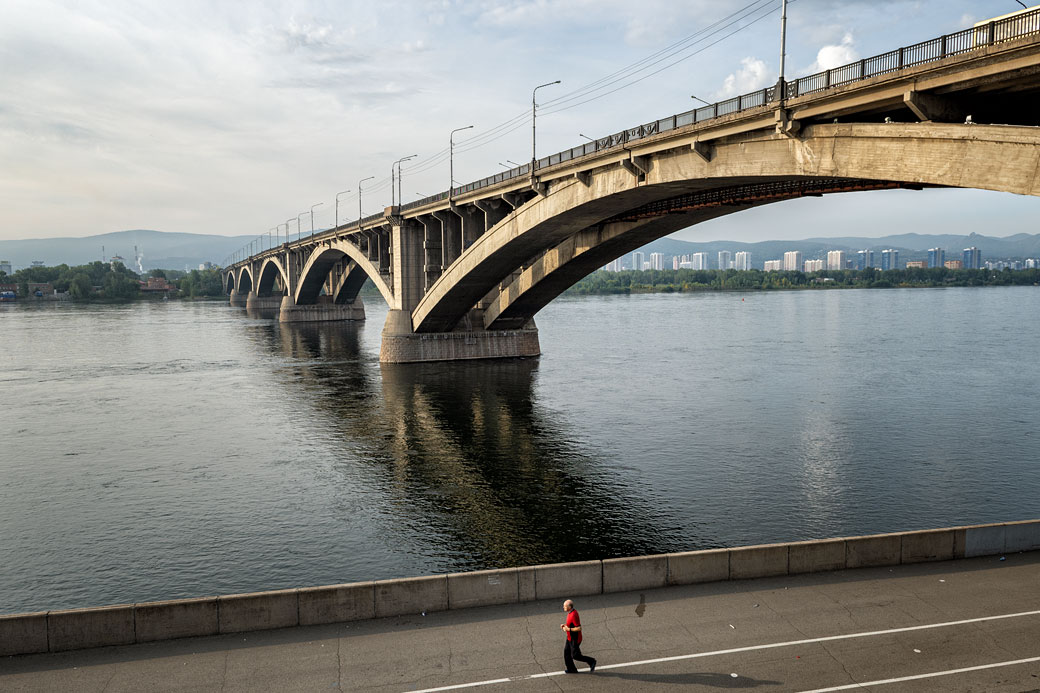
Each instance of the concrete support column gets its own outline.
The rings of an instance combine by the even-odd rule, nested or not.
[[[244,295],[236,289],[232,289],[229,298],[229,305],[237,307],[244,307],[246,304],[247,296]]]
[[[457,206],[452,210],[460,217],[462,228],[461,235],[463,252],[473,244],[487,229],[485,215],[481,210],[476,207],[467,205],[468,206]]]
[[[424,246],[426,231],[423,225],[412,219],[399,219],[400,223],[391,227],[390,236],[390,243],[393,272],[393,303],[390,310],[405,310],[410,313],[419,302],[424,292],[424,274],[426,262],[426,250]]]
[[[510,214],[513,210],[503,200],[478,200],[475,204],[485,215],[485,224],[486,230],[493,228]]]
[[[417,220],[423,225],[424,235],[423,247],[424,251],[423,277],[423,293],[425,294],[439,277],[441,273],[442,249],[441,243],[442,227],[440,220],[432,216],[423,216]]]
[[[432,214],[442,223],[441,244],[442,251],[441,270],[445,270],[461,255],[461,218],[453,212],[438,212]]]

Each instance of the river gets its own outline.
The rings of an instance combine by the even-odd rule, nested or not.
[[[223,303],[141,302],[126,306],[0,304],[0,478],[0,614],[297,587],[476,569],[1024,519],[1040,518],[1039,289],[1010,287],[677,294],[560,298],[539,312],[540,359],[381,367],[377,350],[386,307],[369,298],[367,322],[300,326],[253,318]]]

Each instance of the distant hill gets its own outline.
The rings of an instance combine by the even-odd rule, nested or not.
[[[227,256],[252,240],[253,236],[228,236],[182,233],[171,233],[152,230],[129,230],[79,238],[59,238],[0,241],[0,259],[10,261],[15,269],[28,266],[36,259],[49,266],[62,264],[79,265],[102,259],[109,259],[117,255],[125,259],[125,266],[136,270],[134,249],[136,245],[143,270],[159,268],[168,269],[196,268],[204,262],[222,263]]]
[[[158,268],[173,269],[195,268],[203,262],[222,263],[227,256],[252,240],[253,236],[227,236],[163,232],[151,230],[129,230],[80,238],[60,238],[8,241],[0,241],[0,260],[10,260],[15,269],[27,266],[35,259],[51,266],[61,264],[78,265],[102,259],[102,246],[106,260],[115,255],[123,257],[127,266],[135,270],[134,247],[139,251],[143,270]],[[1040,234],[1020,234],[1002,238],[973,234],[967,235],[900,234],[879,238],[848,237],[814,238],[796,241],[768,241],[753,243],[726,241],[692,242],[668,238],[659,239],[641,249],[648,257],[651,252],[663,253],[670,269],[672,256],[709,252],[713,268],[720,250],[752,252],[752,267],[761,268],[765,260],[780,259],[785,251],[800,250],[806,259],[825,258],[828,250],[844,250],[852,257],[860,249],[874,249],[876,263],[880,262],[880,250],[890,248],[899,249],[901,262],[926,258],[928,248],[939,247],[946,249],[947,259],[959,259],[963,248],[977,246],[984,259],[1019,259],[1040,256]]]

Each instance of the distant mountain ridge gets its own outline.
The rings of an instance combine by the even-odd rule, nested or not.
[[[254,236],[225,236],[201,234],[165,232],[151,230],[137,229],[77,238],[59,238],[0,241],[0,260],[9,260],[15,269],[28,266],[34,261],[40,261],[49,266],[64,264],[75,266],[120,255],[128,268],[136,270],[134,251],[135,245],[141,257],[142,269],[193,269],[205,262],[222,263],[226,257],[252,240]]]
[[[50,266],[62,264],[79,265],[102,259],[102,246],[105,259],[121,255],[129,268],[137,270],[134,260],[134,245],[138,249],[143,269],[193,269],[205,262],[222,263],[227,256],[243,247],[256,237],[163,232],[152,230],[128,230],[80,238],[59,238],[0,241],[0,260],[9,260],[15,269],[28,266],[36,259]],[[785,251],[801,251],[806,259],[823,258],[828,250],[844,250],[852,257],[859,249],[875,250],[875,262],[880,263],[879,250],[894,248],[900,251],[900,261],[925,258],[928,248],[939,247],[946,249],[947,259],[958,259],[963,248],[974,246],[979,248],[984,259],[1040,258],[1040,234],[1019,234],[1001,238],[972,233],[968,235],[934,235],[910,233],[877,238],[855,237],[813,238],[795,241],[767,241],[751,243],[721,240],[696,242],[667,238],[657,240],[640,249],[643,253],[659,252],[670,257],[708,251],[714,266],[719,250],[752,252],[752,265],[761,269],[764,260],[781,259]]]

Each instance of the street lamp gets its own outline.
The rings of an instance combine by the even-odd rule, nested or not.
[[[298,235],[298,243],[302,239],[301,224],[301,219],[303,215],[309,213],[306,211],[300,213],[297,217]]]
[[[359,221],[358,223],[360,231],[361,221],[363,217],[362,208],[362,183],[368,180],[374,179],[376,176],[370,176],[359,181],[358,186],[359,208]]]
[[[505,159],[506,163],[510,164],[514,166],[521,166],[521,164],[512,161],[508,159]]]
[[[690,99],[691,98],[701,102],[702,103],[708,106],[711,106],[712,104],[694,95],[691,95]]]
[[[274,242],[271,246],[273,250],[273,245],[277,244],[278,232],[278,227],[273,227],[269,232],[269,237],[271,233],[274,233]]]
[[[310,210],[311,232],[311,236],[315,235],[314,234],[314,229],[313,212],[316,207],[323,205],[322,201],[311,206]]]
[[[536,110],[537,106],[535,96],[538,89],[548,86],[562,83],[559,79],[555,81],[536,86],[532,92],[532,148],[531,177],[533,178],[535,174],[536,159]]]
[[[401,169],[400,164],[405,161],[415,158],[417,154],[404,157],[396,161],[392,164],[391,177],[391,207],[394,207],[394,167],[397,166],[397,181],[398,185],[397,198],[398,204],[402,203],[400,187]]]
[[[351,192],[350,190],[346,190],[336,194],[335,203],[335,217],[336,219],[335,224],[337,231],[339,226],[338,221],[338,204],[339,204],[338,200],[340,195],[345,194]]]
[[[453,175],[453,135],[457,132],[473,128],[475,126],[472,125],[453,129],[449,136],[449,186],[448,197],[449,209],[451,206],[451,202],[454,184],[455,183]]]

